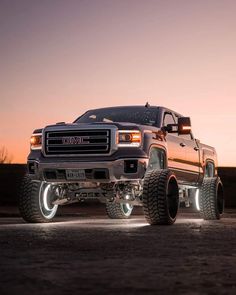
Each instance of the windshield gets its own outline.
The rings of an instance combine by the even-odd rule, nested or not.
[[[77,123],[82,123],[103,122],[109,123],[114,122],[123,122],[134,123],[142,125],[156,126],[157,122],[157,107],[118,107],[114,108],[107,108],[92,110],[87,112],[75,121]]]

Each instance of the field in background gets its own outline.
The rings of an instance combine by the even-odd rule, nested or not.
[[[13,206],[17,204],[17,200],[18,192],[22,177],[24,176],[26,170],[26,166],[22,164],[0,164],[0,205],[13,205]],[[236,207],[236,168],[232,167],[220,167],[218,171],[224,185],[225,199],[225,206],[229,208]]]

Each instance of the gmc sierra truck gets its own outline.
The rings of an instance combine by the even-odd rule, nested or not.
[[[148,223],[152,225],[161,224],[171,224],[175,222],[180,202],[188,207],[192,205],[198,209],[202,218],[215,220],[221,217],[224,206],[223,189],[221,181],[217,174],[217,156],[214,148],[204,144],[194,138],[191,128],[190,118],[164,107],[150,106],[147,102],[146,106],[130,106],[112,107],[90,110],[68,125],[63,122],[48,126],[34,131],[31,138],[31,148],[27,164],[28,170],[22,184],[19,199],[19,209],[24,220],[28,222],[50,222],[56,214],[59,205],[63,205],[78,201],[97,199],[105,204],[107,214],[110,218],[119,219],[129,218],[134,206],[143,206],[143,212]]]

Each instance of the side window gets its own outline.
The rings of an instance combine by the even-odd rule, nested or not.
[[[176,124],[176,123],[171,113],[165,113],[164,115],[163,126],[167,126],[169,124]]]
[[[182,138],[184,139],[191,140],[193,139],[193,138],[192,134],[182,134],[178,136]],[[175,113],[174,116],[177,124],[178,120],[178,117]]]

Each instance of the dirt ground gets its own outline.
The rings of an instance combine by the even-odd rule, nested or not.
[[[107,219],[102,209],[91,209],[81,208],[78,213],[65,211],[50,224],[26,224],[15,213],[15,217],[9,217],[5,214],[0,215],[0,248],[1,253],[0,268],[0,294],[42,295],[47,294],[141,294],[186,294],[190,295],[203,294],[236,294],[236,209],[226,213],[223,219],[219,221],[202,221],[197,214],[181,211],[176,223],[171,226],[148,226],[139,211],[129,220],[111,220]]]

